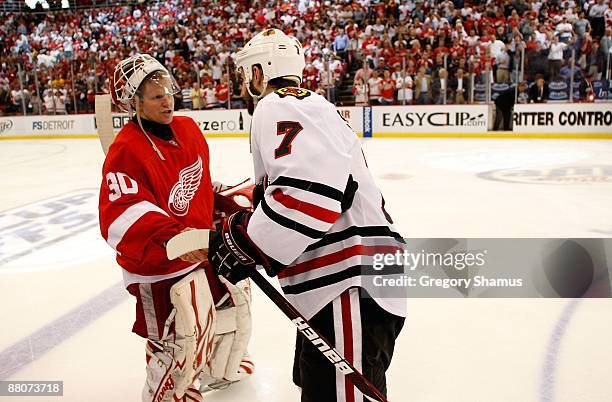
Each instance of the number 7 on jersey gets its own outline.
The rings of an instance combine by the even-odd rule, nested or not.
[[[290,154],[292,146],[291,144],[297,135],[299,133],[304,129],[299,122],[291,121],[281,121],[277,123],[277,135],[282,135],[284,137],[279,147],[275,149],[275,159],[277,159]]]

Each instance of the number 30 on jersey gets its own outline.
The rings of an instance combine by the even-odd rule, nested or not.
[[[117,173],[109,172],[106,176],[106,181],[110,191],[109,196],[109,201],[114,201],[120,198],[124,194],[136,194],[138,191],[138,186],[137,182],[124,173],[118,172]]]

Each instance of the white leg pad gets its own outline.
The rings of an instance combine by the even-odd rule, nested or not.
[[[203,383],[210,383],[211,378],[217,380],[237,381],[253,373],[254,366],[248,356],[247,349],[252,330],[251,313],[251,296],[249,279],[242,281],[234,286],[223,278],[221,280],[229,290],[232,305],[226,308],[218,307],[213,349],[211,358],[209,362],[208,369],[204,371],[205,377],[201,379]]]
[[[204,270],[198,269],[185,277],[171,287],[170,292],[170,298],[174,307],[165,324],[163,335],[161,341],[149,341],[147,345],[147,380],[143,394],[143,401],[161,401],[185,398],[191,401],[194,382],[206,366],[211,356],[215,331],[216,313],[211,293]]]

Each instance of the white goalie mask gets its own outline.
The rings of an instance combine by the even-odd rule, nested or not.
[[[165,88],[167,95],[173,95],[179,93],[180,89],[174,78],[162,64],[151,56],[147,54],[137,54],[120,62],[116,67],[113,74],[111,82],[111,93],[113,101],[120,109],[126,112],[132,112],[132,101],[143,82],[148,77],[155,72],[161,72],[155,75],[155,79],[158,84]]]
[[[173,77],[161,63],[148,54],[137,54],[122,61],[116,66],[110,83],[110,87],[113,103],[119,107],[122,111],[130,113],[131,116],[135,110],[137,121],[145,136],[162,161],[166,159],[147,133],[142,123],[140,108],[135,105],[133,100],[140,97],[141,87],[145,81],[154,83],[162,88],[166,96],[172,96],[180,92],[180,88]]]
[[[253,77],[252,68],[255,65],[260,65],[263,72],[263,87],[262,94],[270,80],[281,77],[295,80],[297,86],[301,83],[303,70],[305,66],[305,59],[301,43],[295,38],[287,35],[282,31],[278,29],[267,29],[254,36],[240,51],[236,53],[236,64],[243,77],[247,89],[250,95],[256,99],[261,97],[252,93],[250,87],[251,81]]]

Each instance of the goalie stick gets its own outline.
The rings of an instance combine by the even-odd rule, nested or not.
[[[95,95],[95,112],[96,126],[98,131],[99,139],[105,156],[108,152],[109,147],[113,141],[115,136],[112,121],[112,102],[110,94]]]
[[[386,398],[356,369],[321,335],[313,328],[300,312],[275,289],[274,286],[255,269],[253,269],[250,277],[258,286],[280,309],[297,327],[301,334],[313,344],[335,367],[338,371],[347,377],[356,388],[363,393],[365,397],[371,401],[380,402],[388,402]]]

